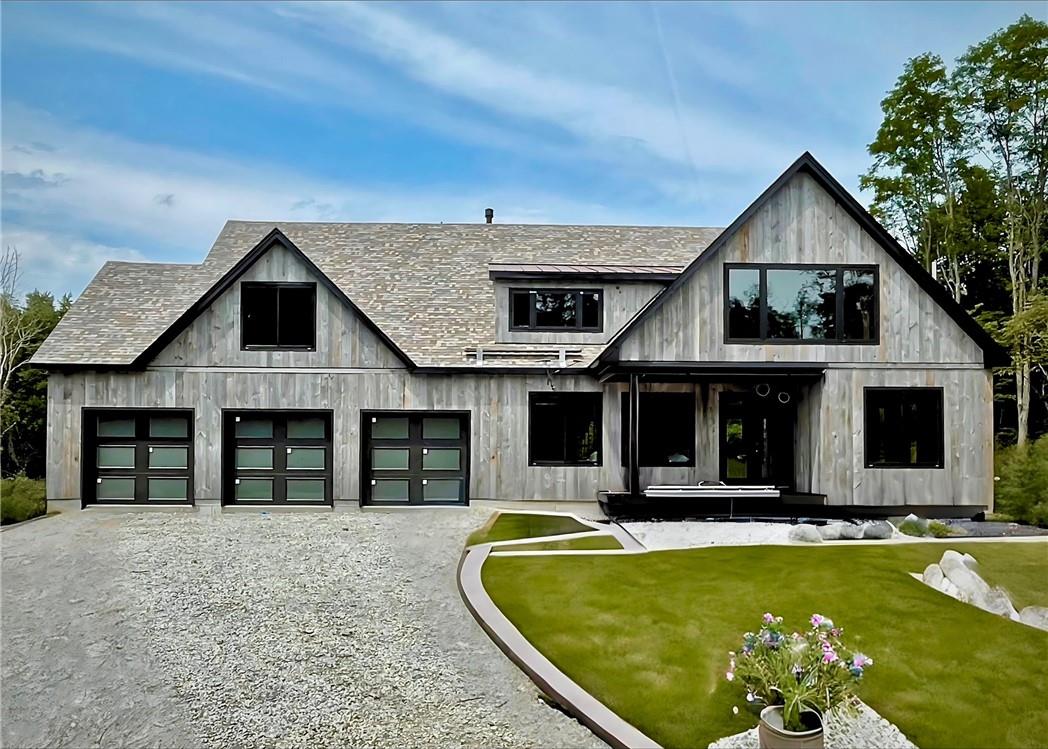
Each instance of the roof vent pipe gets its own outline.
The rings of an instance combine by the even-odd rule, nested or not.
[[[487,224],[493,223],[494,210],[491,208],[485,208],[485,220]]]

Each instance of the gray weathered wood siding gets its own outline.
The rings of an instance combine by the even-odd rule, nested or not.
[[[665,288],[666,284],[640,281],[627,283],[587,282],[583,279],[578,281],[552,281],[530,280],[493,282],[496,314],[495,324],[497,343],[522,343],[579,345],[605,343],[619,330],[646,304],[658,293]],[[598,289],[602,291],[603,317],[603,331],[597,332],[518,331],[510,329],[509,292],[515,288],[544,289]]]
[[[318,282],[317,277],[300,259],[278,244],[268,251],[163,350],[153,361],[154,366],[321,367],[396,368],[404,366],[396,354],[364,324],[356,313],[322,284],[317,282],[316,351],[270,351],[241,349],[240,286],[241,282],[267,281]]]
[[[467,410],[471,412],[471,498],[595,500],[599,489],[607,488],[604,467],[528,467],[528,392],[550,390],[546,376],[461,375],[447,376],[413,376],[402,370],[316,370],[248,371],[234,368],[198,369],[166,367],[135,373],[82,372],[49,376],[47,489],[49,498],[79,498],[83,407],[193,408],[195,412],[195,496],[199,499],[219,498],[221,487],[222,409],[329,409],[333,412],[334,498],[359,500],[360,411],[372,409]],[[589,376],[553,378],[557,390],[600,390],[600,385]],[[606,424],[609,398],[605,398]]]
[[[703,264],[691,278],[650,317],[642,322],[622,343],[620,357],[625,360],[661,361],[795,361],[880,363],[982,364],[983,354],[979,346],[953,320],[810,176],[799,173],[761,208],[708,263]],[[725,344],[724,339],[724,311],[723,264],[740,263],[877,264],[880,276],[879,345],[853,345]]]

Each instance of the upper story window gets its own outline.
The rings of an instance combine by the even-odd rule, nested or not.
[[[316,308],[316,283],[266,283],[246,282],[241,284],[241,303],[242,349],[278,349],[315,350]]]
[[[602,292],[598,289],[579,290],[573,289],[510,289],[510,329],[516,330],[561,331],[602,331]]]
[[[529,396],[529,465],[557,465],[600,466],[602,462],[602,392],[531,392]]]
[[[942,468],[944,464],[944,437],[943,392],[942,388],[877,388],[869,387],[864,389],[865,468]]]
[[[725,321],[727,342],[842,343],[874,344],[878,342],[878,275],[876,266],[768,265],[742,264],[725,264]]]

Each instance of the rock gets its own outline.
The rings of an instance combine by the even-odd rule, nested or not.
[[[944,573],[938,564],[933,563],[927,566],[922,575],[923,582],[932,587],[941,590],[942,584],[945,579]]]
[[[1040,606],[1027,606],[1019,612],[1018,616],[1020,622],[1029,626],[1048,631],[1048,607]]]
[[[996,588],[990,590],[987,594],[973,598],[970,603],[991,613],[997,614],[1018,621],[1019,617],[1006,592],[1000,589]]]
[[[804,543],[820,543],[824,540],[816,526],[809,524],[799,524],[792,527],[788,535],[790,541]]]
[[[823,540],[839,540],[841,537],[841,531],[842,523],[829,523],[829,524],[819,527],[818,531]]]
[[[839,531],[841,540],[853,540],[862,538],[863,527],[852,523],[842,523]]]
[[[879,540],[890,539],[893,533],[893,527],[888,522],[879,520],[868,523],[863,526],[862,535],[862,539],[875,539]]]
[[[960,589],[946,578],[944,578],[940,583],[939,590],[943,593],[958,600],[966,602],[962,597]]]
[[[992,589],[979,575],[965,564],[962,555],[952,550],[946,550],[939,564],[944,574],[960,591],[960,599],[966,602],[975,602],[979,600],[989,601],[992,596]]]
[[[966,565],[970,569],[978,573],[978,562],[972,555],[968,553],[964,553],[961,558],[962,563]]]

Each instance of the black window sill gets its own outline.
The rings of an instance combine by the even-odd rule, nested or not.
[[[581,333],[602,333],[604,328],[597,328],[593,327],[589,328],[565,327],[511,327],[510,332],[544,332]]]
[[[934,464],[908,464],[879,463],[875,464],[865,464],[864,469],[925,469],[940,470],[944,469],[944,465]]]
[[[280,346],[258,345],[244,345],[241,350],[248,351],[296,351],[311,352],[316,351],[316,346]]]
[[[529,461],[529,467],[602,467],[602,462],[565,462],[543,461]]]
[[[880,345],[880,340],[850,340],[828,339],[787,339],[781,338],[761,339],[725,338],[724,344],[751,345],[825,345],[866,346],[875,346]]]

